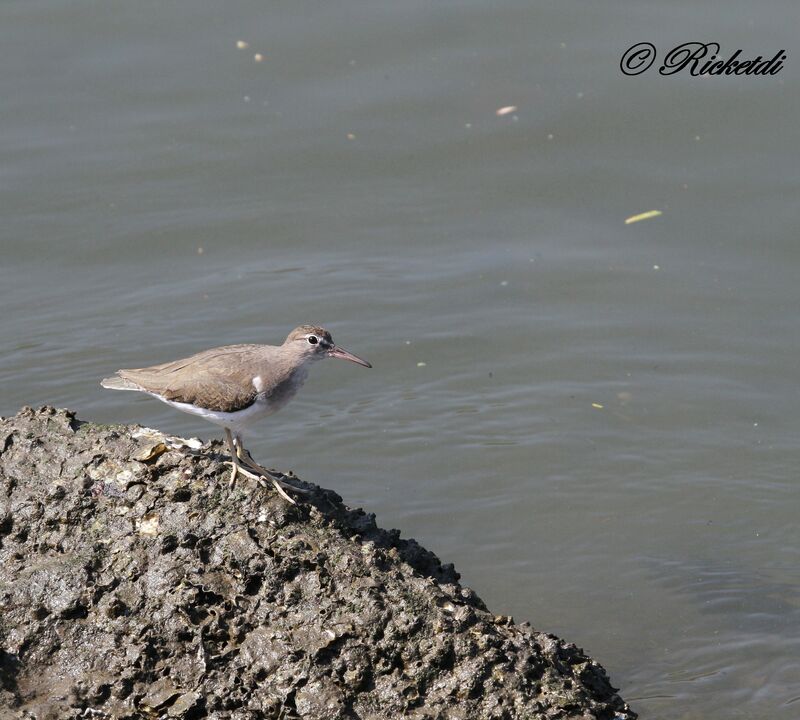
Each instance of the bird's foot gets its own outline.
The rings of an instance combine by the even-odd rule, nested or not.
[[[276,477],[274,472],[267,469],[255,462],[247,449],[240,446],[238,448],[238,456],[241,463],[245,465],[251,470],[272,480],[273,484],[277,483],[283,488],[301,494],[310,494],[313,492],[307,489],[298,487],[290,483],[288,483]]]
[[[308,491],[296,487],[282,482],[267,471],[261,468],[261,472],[255,473],[244,467],[240,463],[231,462],[232,470],[229,485],[232,488],[235,482],[237,475],[242,475],[255,481],[264,486],[271,484],[282,498],[294,505],[298,504],[292,497],[287,494],[285,488],[293,491],[307,493]]]
[[[237,445],[237,456],[240,462],[251,470],[266,476],[272,476],[271,472],[256,462],[248,450],[240,445]]]
[[[263,478],[260,474],[256,474],[252,472],[239,463],[235,462],[225,463],[231,465],[231,474],[229,482],[230,489],[234,486],[236,479],[239,475],[258,481],[263,480]]]

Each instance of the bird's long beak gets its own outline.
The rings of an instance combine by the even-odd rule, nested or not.
[[[373,367],[370,363],[360,358],[338,346],[334,346],[328,353],[329,357],[339,358],[347,360],[368,368]]]

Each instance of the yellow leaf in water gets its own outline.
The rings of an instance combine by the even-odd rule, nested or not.
[[[597,403],[591,403],[592,407],[598,409],[602,409],[605,407],[601,404]]]
[[[652,210],[635,215],[631,216],[625,219],[625,224],[630,224],[644,220],[650,219],[662,215],[662,211],[658,210]]]

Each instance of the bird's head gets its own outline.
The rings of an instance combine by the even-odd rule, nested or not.
[[[289,347],[307,360],[316,360],[331,357],[345,359],[368,368],[372,367],[370,363],[337,346],[333,341],[331,334],[323,328],[310,325],[301,325],[290,332],[284,343],[284,347]]]

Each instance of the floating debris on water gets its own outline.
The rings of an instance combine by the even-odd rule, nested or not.
[[[663,214],[661,210],[651,210],[635,215],[631,216],[625,219],[625,224],[630,224],[657,217]]]
[[[604,409],[604,407],[603,405],[599,403],[594,402],[590,404],[592,405],[591,406],[596,409]]]
[[[238,49],[246,49],[249,47],[249,43],[243,40],[238,40],[240,41],[237,41],[236,45]]]
[[[517,106],[511,105],[505,106],[500,108],[496,110],[496,116],[501,117],[514,112],[518,110]]]

